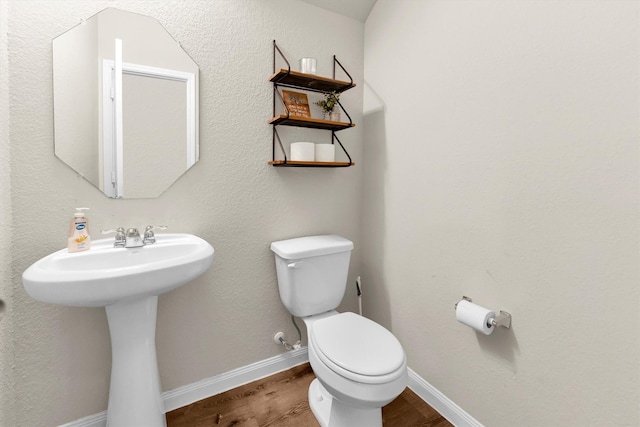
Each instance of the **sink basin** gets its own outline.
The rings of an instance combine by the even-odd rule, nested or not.
[[[91,249],[84,252],[70,253],[65,249],[52,253],[31,265],[23,274],[22,278],[25,289],[30,296],[39,301],[63,305],[89,307],[105,307],[110,331],[112,355],[112,364],[106,425],[110,427],[129,426],[166,427],[164,404],[162,400],[155,345],[156,323],[158,295],[179,287],[205,272],[212,264],[214,249],[209,243],[198,237],[188,234],[160,234],[156,236],[156,243],[137,248],[113,248],[114,239],[103,239],[92,242]]]
[[[23,274],[23,283],[28,294],[35,299],[44,302],[72,306],[94,307],[111,305],[119,301],[146,295],[159,295],[181,286],[205,272],[211,265],[214,251],[213,247],[203,239],[189,234],[158,234],[157,243],[137,248],[113,248],[114,239],[103,239],[92,242],[91,250],[68,254],[67,248],[53,253],[32,264]]]

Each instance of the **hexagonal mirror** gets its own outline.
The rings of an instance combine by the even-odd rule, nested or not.
[[[53,41],[54,137],[54,154],[110,198],[153,198],[161,195],[199,159],[198,105],[199,67],[157,20],[150,17],[109,7],[57,37]]]

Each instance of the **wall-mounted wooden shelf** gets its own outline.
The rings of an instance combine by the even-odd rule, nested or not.
[[[274,40],[273,45],[273,73],[268,80],[273,83],[273,117],[267,121],[272,127],[272,161],[267,162],[273,166],[300,167],[347,167],[355,165],[347,151],[336,135],[337,131],[350,128],[355,126],[351,118],[338,100],[337,105],[347,117],[348,122],[342,122],[291,115],[291,111],[280,93],[279,87],[295,88],[310,91],[320,92],[326,94],[333,92],[341,93],[356,86],[352,78],[335,56],[333,58],[333,78],[329,78],[290,70],[290,64]],[[331,143],[339,146],[349,160],[345,162],[314,162],[289,160],[284,147],[277,131],[277,126],[289,126],[325,130],[331,131]],[[335,80],[337,66],[341,68],[350,81]],[[287,67],[276,71],[276,52],[286,63]],[[284,106],[286,114],[277,115],[276,111],[278,97]],[[276,149],[278,145],[284,159],[276,159]]]
[[[313,162],[307,161],[277,160],[267,162],[271,165],[283,167],[289,166],[287,167],[348,167],[356,164],[352,162]]]
[[[336,131],[356,126],[355,124],[346,122],[338,122],[321,119],[307,118],[294,116],[280,115],[270,119],[267,123],[274,125],[284,125],[289,126],[310,128]]]
[[[269,81],[282,85],[316,91],[331,92],[343,92],[356,86],[355,83],[337,80],[315,75],[292,71],[285,69],[280,69],[279,71],[271,76]]]

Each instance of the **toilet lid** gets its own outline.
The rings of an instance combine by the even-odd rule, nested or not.
[[[380,376],[396,371],[403,365],[405,358],[403,348],[395,336],[382,326],[366,318],[350,312],[346,312],[315,321],[312,325],[312,336],[316,347],[328,360],[347,371],[366,376]]]

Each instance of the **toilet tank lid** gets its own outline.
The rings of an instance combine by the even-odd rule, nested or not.
[[[271,250],[284,259],[297,259],[343,252],[350,251],[354,248],[353,242],[340,236],[334,235],[321,235],[313,236],[303,237],[279,241],[271,243]]]

